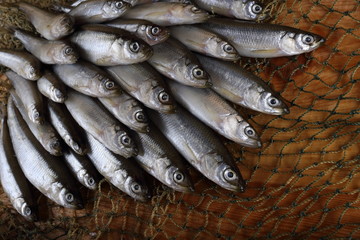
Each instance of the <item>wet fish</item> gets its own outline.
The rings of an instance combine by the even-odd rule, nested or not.
[[[97,190],[99,182],[101,179],[101,177],[97,171],[88,157],[79,155],[70,150],[64,153],[64,160],[66,164],[77,180],[84,186],[91,190]]]
[[[62,103],[64,102],[67,96],[66,89],[66,87],[63,82],[56,77],[53,73],[48,70],[46,70],[43,76],[38,80],[37,81],[37,87],[41,94],[55,102]]]
[[[321,37],[315,34],[290,27],[273,24],[263,23],[256,23],[252,22],[217,18],[212,18],[205,24],[200,25],[203,27],[221,35],[229,41],[236,49],[241,56],[259,58],[270,58],[275,57],[296,55],[312,51],[319,47],[325,40]]]
[[[122,94],[116,97],[106,98],[98,98],[104,107],[116,118],[122,123],[131,129],[137,131],[141,132],[145,132],[149,131],[148,124],[148,118],[141,104],[135,99],[126,93],[124,91]]]
[[[153,46],[154,54],[148,61],[155,69],[165,76],[186,85],[203,88],[211,86],[210,79],[207,73],[206,73],[194,54],[189,51],[186,47],[178,41],[170,37],[168,40],[162,43]]]
[[[132,135],[137,144],[139,151],[138,155],[134,157],[144,170],[146,171],[165,185],[177,191],[184,192],[188,192],[193,191],[193,186],[189,175],[180,155],[167,139],[162,134],[155,126],[151,126],[151,130],[147,133],[140,133],[132,132]]]
[[[133,6],[137,4],[139,2],[145,1],[146,2],[150,0],[124,0],[124,2],[126,2],[132,5]],[[71,5],[73,7],[75,7],[84,2],[89,1],[87,0],[78,0],[74,1]]]
[[[106,68],[107,71],[120,86],[127,92],[132,96],[141,102],[147,107],[155,110],[168,113],[174,111],[174,103],[170,94],[166,89],[165,83],[159,73],[155,70],[147,63],[139,63],[141,64],[125,65],[120,65]]]
[[[57,131],[66,144],[75,152],[78,154],[83,155],[85,154],[87,149],[86,144],[84,133],[80,127],[63,104],[59,104],[54,102],[48,101],[47,107],[48,111],[49,119],[52,125]]]
[[[121,156],[114,154],[101,143],[88,133],[88,140],[90,148],[90,151],[88,152],[88,156],[100,174],[104,176],[110,183],[136,200],[145,201],[150,197],[149,190],[144,179],[144,173],[134,164],[133,160],[129,159],[122,158]]]
[[[108,76],[108,74],[98,67],[90,63],[83,61],[79,61],[75,64],[63,65],[54,65],[53,70],[59,79],[68,86],[84,94],[94,97],[109,97],[116,96],[120,94],[120,89],[116,83]]]
[[[213,131],[189,113],[179,106],[175,114],[165,114],[153,111],[149,111],[149,117],[158,127],[165,136],[179,152],[183,155],[185,159],[205,176],[212,181],[224,188],[233,191],[239,191],[243,192],[245,189],[245,183],[235,163],[230,154],[222,143],[220,139],[215,135]]]
[[[75,182],[76,181],[71,175],[63,162],[45,151],[32,134],[11,100],[9,97],[8,108],[8,123],[13,147],[20,166],[27,179],[42,193],[47,197],[58,204],[67,208],[79,209],[83,208],[81,196],[77,189]]]
[[[141,40],[134,37],[128,32],[121,29],[111,27],[104,25],[85,25],[70,37],[71,42],[75,44],[79,51],[82,58],[100,66],[112,66],[122,64],[132,64],[145,61],[150,58],[153,52],[151,47]]]
[[[192,4],[194,3],[190,0],[147,0],[150,2],[168,2],[177,3],[188,4]]]
[[[28,80],[36,80],[40,78],[42,74],[41,71],[41,64],[39,60],[29,53],[24,51],[8,49],[0,49],[0,65],[6,66],[19,75]]]
[[[186,24],[192,24],[204,22],[208,19],[210,15],[205,11],[195,6],[190,4],[189,5],[178,3],[160,2],[151,3],[138,5],[132,8],[125,13],[121,18],[130,19],[141,19],[149,21],[161,26],[166,26]]]
[[[141,39],[151,46],[162,42],[166,40],[170,35],[169,31],[163,27],[157,25],[145,20],[133,19],[122,19],[120,18],[113,21],[106,23],[106,25],[113,27],[122,29],[132,33],[133,34],[137,37]]]
[[[61,13],[62,14],[55,14],[36,7],[24,2],[19,2],[18,5],[20,9],[26,14],[30,21],[38,32],[45,38],[49,40],[57,40],[71,34],[74,30],[74,19],[70,15]]]
[[[255,130],[249,124],[233,107],[211,89],[202,89],[186,86],[173,81],[168,81],[168,84],[175,99],[191,113],[204,123],[210,127],[218,133],[231,140],[244,146],[256,148],[261,146],[258,135]]]
[[[170,28],[171,35],[185,45],[189,50],[193,51],[224,60],[235,61],[239,59],[240,57],[235,49],[229,42],[218,35],[212,32],[197,26],[189,25],[182,25],[180,26],[174,26]]]
[[[37,140],[42,146],[42,147],[52,155],[59,156],[63,154],[62,149],[61,139],[59,135],[54,128],[49,122],[45,121],[40,125],[32,122],[27,115],[24,106],[21,101],[18,95],[12,90],[9,91],[13,100],[21,115],[32,133]]]
[[[66,106],[73,117],[81,127],[112,151],[126,158],[136,155],[137,149],[133,141],[125,131],[124,127],[109,113],[99,105],[99,104],[95,99],[71,90],[68,93],[68,98],[65,102]]]
[[[30,120],[36,124],[42,124],[44,120],[43,100],[35,82],[29,81],[23,78],[19,75],[11,71],[7,71],[5,74],[11,82],[15,91],[20,99]]]
[[[279,94],[275,92],[261,79],[255,75],[241,68],[240,66],[233,63],[217,60],[213,58],[197,55],[198,58],[210,75],[213,83],[212,89],[227,100],[253,110],[274,115],[280,115],[290,113],[287,107],[283,102]]]

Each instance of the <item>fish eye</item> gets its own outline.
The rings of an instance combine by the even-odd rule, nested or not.
[[[35,68],[33,66],[29,66],[29,73],[31,74],[35,74],[36,72]]]
[[[23,211],[23,214],[26,216],[30,216],[32,213],[32,211],[30,207],[26,206]]]
[[[67,49],[66,47],[64,51],[65,55],[69,55],[73,53],[73,49],[71,47],[67,47]]]
[[[73,141],[72,146],[75,151],[79,151],[80,150],[80,146],[76,143],[74,142]]]
[[[270,97],[268,100],[268,104],[271,106],[277,106],[279,104],[279,100],[273,97]]]
[[[58,89],[55,89],[55,96],[60,99],[63,98],[64,98],[64,94]]]
[[[313,36],[309,35],[304,35],[302,38],[302,42],[305,44],[309,45],[313,43],[314,41],[315,40]]]
[[[74,195],[70,193],[67,193],[65,196],[66,201],[70,203],[74,201]]]
[[[140,47],[140,46],[138,42],[132,42],[130,45],[130,50],[135,53],[137,53],[139,51]]]
[[[233,53],[234,51],[234,49],[231,45],[227,44],[226,45],[225,44],[223,48],[225,52],[229,53]]]
[[[183,173],[179,172],[181,171],[176,171],[173,176],[174,176],[174,181],[178,183],[182,182],[183,181],[185,177],[184,177]]]
[[[135,193],[140,193],[142,189],[141,190],[141,186],[137,183],[133,183],[131,186],[131,190]]]
[[[193,69],[193,74],[195,78],[204,78],[205,76],[205,72],[200,68],[198,67]]]
[[[119,1],[115,3],[115,7],[119,9],[123,7],[123,5],[124,5],[122,1]]]
[[[227,168],[224,172],[224,177],[227,181],[231,181],[235,179],[236,179],[236,174],[233,170],[228,168],[228,170]]]
[[[129,137],[125,135],[126,136],[122,136],[121,138],[121,142],[125,147],[129,147],[131,145],[132,141],[130,138],[131,137]]]
[[[194,6],[191,8],[191,10],[193,13],[197,13],[201,12],[201,9],[198,8]]]
[[[245,134],[249,136],[250,137],[254,137],[255,136],[255,132],[253,128],[249,126],[248,125],[245,129]]]
[[[152,35],[156,36],[159,35],[160,31],[160,28],[158,27],[153,27],[151,30]]]
[[[262,11],[262,7],[260,5],[256,4],[255,3],[252,7],[252,9],[253,13],[257,14],[261,12]]]
[[[115,83],[112,81],[107,81],[105,84],[105,88],[108,90],[110,90],[114,88],[115,87]]]
[[[94,184],[96,183],[94,178],[90,177],[92,178],[87,179],[89,180],[87,181],[90,186],[96,185]]]
[[[160,102],[165,103],[169,102],[170,98],[169,94],[164,91],[159,94],[159,98]]]
[[[33,112],[33,118],[36,120],[40,118],[40,113],[38,111],[34,111],[36,112]]]
[[[135,119],[139,122],[144,122],[148,121],[146,119],[145,113],[144,115],[143,111],[139,111],[135,113]]]
[[[52,149],[59,149],[60,147],[60,142],[56,140],[57,141],[53,141],[50,146],[51,146]]]

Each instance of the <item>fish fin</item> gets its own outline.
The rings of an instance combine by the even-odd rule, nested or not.
[[[280,51],[277,49],[255,49],[250,51],[254,53],[265,54],[272,54],[277,53]]]

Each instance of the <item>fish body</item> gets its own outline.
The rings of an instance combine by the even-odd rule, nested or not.
[[[65,100],[67,96],[66,89],[66,87],[63,82],[59,79],[51,72],[47,70],[41,78],[37,80],[37,87],[41,94],[42,94],[49,99],[55,102],[59,103],[63,103]]]

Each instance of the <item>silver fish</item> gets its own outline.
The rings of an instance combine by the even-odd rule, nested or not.
[[[120,86],[127,92],[132,96],[141,102],[147,107],[158,111],[165,112],[172,112],[174,109],[174,104],[169,92],[166,89],[165,84],[162,78],[159,73],[155,70],[147,63],[139,63],[141,64],[125,65],[120,65],[106,68],[107,71]]]
[[[3,189],[10,201],[13,206],[23,217],[29,221],[35,221],[37,218],[35,207],[35,202],[32,195],[29,184],[25,176],[20,167],[16,158],[14,150],[11,142],[10,135],[7,123],[7,118],[5,117],[1,119],[0,149],[0,178]]]
[[[11,82],[15,91],[20,99],[30,120],[36,124],[41,124],[44,120],[43,100],[35,82],[29,81],[23,78],[19,75],[11,71],[6,71],[6,75]]]
[[[75,64],[61,65],[54,65],[53,70],[59,79],[68,86],[84,94],[94,97],[109,97],[116,96],[120,94],[120,89],[116,83],[108,76],[108,74],[98,67],[90,63],[83,61],[79,61]]]
[[[137,4],[139,2],[145,1],[146,2],[150,0],[124,0],[124,2],[126,2],[132,5],[133,6]],[[75,7],[84,2],[89,1],[87,0],[77,0],[72,3],[71,4],[72,7]]]
[[[49,40],[57,40],[71,34],[74,30],[74,19],[70,15],[66,14],[55,14],[36,7],[27,3],[23,2],[18,3],[19,8],[26,14],[30,21],[38,32],[45,38]]]
[[[143,176],[144,174],[134,163],[131,159],[125,159],[118,155],[114,154],[97,140],[92,136],[88,133],[88,139],[90,150],[88,153],[88,156],[100,174],[104,176],[110,183],[136,200],[145,201],[149,198],[149,191]]]
[[[191,113],[218,133],[231,140],[244,146],[256,148],[261,146],[258,135],[256,132],[243,117],[241,117],[237,111],[221,97],[211,89],[202,89],[186,86],[173,81],[168,81],[168,84],[175,99]]]
[[[64,102],[67,96],[66,89],[66,87],[63,82],[56,77],[53,73],[47,70],[45,70],[44,75],[38,80],[37,81],[37,87],[41,94],[55,102],[62,103]]]
[[[124,31],[124,30],[103,25],[83,25],[81,29],[73,34],[70,38],[71,42],[76,45],[82,58],[100,66],[112,66],[122,64],[131,64],[145,61],[150,58],[153,52],[150,46],[141,40],[131,36],[129,32]]]
[[[201,25],[203,27],[221,35],[229,41],[236,49],[241,56],[259,58],[270,58],[275,57],[296,55],[312,51],[319,47],[325,40],[321,37],[315,34],[289,27],[274,24],[249,22],[247,21],[231,20],[227,19],[213,18],[206,23]]]
[[[57,131],[66,144],[75,152],[78,154],[83,155],[86,153],[86,142],[84,138],[84,134],[82,130],[76,122],[63,104],[53,103],[55,102],[48,101],[47,107],[48,111],[49,120],[53,126]]]
[[[188,5],[179,3],[159,2],[154,2],[156,3],[151,3],[139,5],[136,6],[127,11],[122,17],[128,19],[141,19],[149,21],[154,23],[160,26],[166,26],[186,24],[192,24],[204,22],[208,19],[210,15],[205,11],[193,5]]]
[[[77,180],[84,186],[91,190],[97,190],[99,182],[101,178],[99,174],[88,157],[79,155],[70,150],[64,153],[64,159],[66,164]]]
[[[170,2],[175,3],[188,4],[192,4],[194,3],[190,0],[147,0],[147,2]]]
[[[184,164],[179,154],[171,144],[161,133],[155,126],[151,126],[151,131],[147,133],[139,133],[133,132],[132,134],[136,142],[139,149],[138,155],[134,157],[138,162],[142,168],[165,185],[177,191],[184,192],[188,192],[193,191],[193,186],[190,177]]]
[[[109,113],[99,105],[99,104],[95,99],[74,91],[68,91],[68,98],[65,102],[66,106],[73,117],[81,127],[112,151],[126,158],[136,155],[137,149],[133,141],[125,131],[124,127]]]
[[[162,42],[166,40],[170,35],[169,31],[163,27],[157,25],[145,20],[131,19],[122,19],[120,18],[113,21],[105,23],[107,25],[113,27],[122,29],[132,33],[133,34],[137,37],[141,39],[151,46]]]
[[[178,41],[170,37],[168,40],[162,43],[153,46],[154,54],[148,61],[155,69],[165,76],[186,85],[203,88],[211,86],[210,79],[207,73],[206,73],[194,54],[189,51],[186,47]]]
[[[9,99],[8,106],[8,123],[13,147],[20,166],[27,179],[42,193],[47,197],[63,207],[77,209],[83,208],[81,197],[75,184],[76,180],[71,175],[66,167],[61,161],[44,150],[31,133],[29,129],[12,102],[10,97]]]
[[[63,154],[62,149],[61,139],[60,137],[52,125],[45,120],[41,125],[33,123],[29,118],[26,113],[24,106],[21,101],[18,95],[12,89],[10,91],[11,96],[15,104],[27,125],[34,136],[37,140],[43,147],[47,151],[52,155],[59,156]]]
[[[229,42],[218,35],[212,32],[197,26],[189,25],[183,25],[181,26],[174,26],[170,28],[171,35],[182,43],[192,51],[193,51],[224,60],[235,61],[239,59],[240,57],[235,49]]]
[[[8,49],[0,49],[0,65],[6,66],[19,75],[28,80],[36,80],[40,78],[42,74],[41,71],[41,64],[39,60],[29,53],[23,51]]]
[[[231,191],[239,191],[243,192],[245,189],[245,183],[235,163],[230,154],[220,140],[213,131],[189,113],[179,106],[175,114],[165,114],[153,111],[149,111],[149,116],[153,122],[157,125],[160,130],[178,151],[183,155],[186,160],[206,177],[220,186]]]
[[[78,59],[78,55],[76,51],[69,44],[62,40],[49,40],[43,39],[32,34],[26,32],[22,30],[16,29],[14,32],[14,36],[20,40],[23,44],[26,50],[32,54],[42,62],[46,64],[70,64],[75,63]]]
[[[226,99],[232,102],[257,111],[274,115],[280,115],[289,113],[288,109],[281,99],[278,93],[274,92],[264,81],[255,75],[243,69],[238,65],[233,63],[217,60],[213,58],[197,55],[198,58],[210,75],[213,83],[212,89]]]
[[[148,122],[148,118],[141,104],[135,99],[126,93],[124,91],[122,94],[116,97],[106,98],[98,98],[104,107],[110,112],[122,123],[131,129],[137,131],[141,132],[145,132],[149,131]]]

